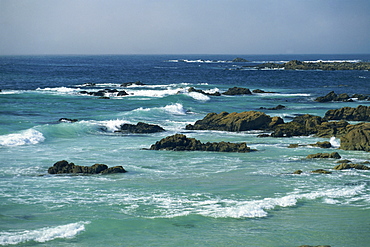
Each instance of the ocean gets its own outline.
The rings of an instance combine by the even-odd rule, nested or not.
[[[370,160],[370,152],[337,150],[340,140],[335,138],[319,138],[312,136],[283,138],[257,137],[262,131],[249,131],[239,132],[186,130],[185,126],[203,118],[207,113],[261,111],[269,115],[282,117],[286,123],[299,114],[310,114],[323,117],[326,111],[347,106],[370,105],[370,101],[336,102],[320,103],[313,100],[330,92],[353,94],[370,94],[370,71],[295,71],[270,69],[258,70],[243,66],[269,62],[285,62],[295,59],[302,61],[370,61],[370,55],[174,55],[30,56],[0,56],[0,245],[9,246],[268,246],[330,245],[334,247],[370,246],[370,170],[333,170],[337,160],[329,159],[305,159],[308,154],[337,152],[344,158],[358,163]],[[244,142],[257,151],[248,153],[194,152],[147,150],[162,138],[179,133],[204,142]],[[100,163],[110,166],[123,166],[127,173],[102,175],[47,174],[48,168],[61,159],[84,166]],[[123,123],[135,124],[139,122],[157,124],[167,131],[151,134],[137,134],[116,132]],[[222,92],[234,86],[273,92],[234,96],[213,96],[187,91],[191,87],[211,93]],[[129,95],[119,97],[116,92],[106,93],[103,99],[80,91],[96,92],[102,89],[125,90]],[[309,144],[329,140],[334,147],[325,149],[311,146],[288,148],[289,144]],[[327,169],[332,174],[312,174],[315,169]],[[251,62],[231,62],[235,57],[243,57]],[[259,108],[270,108],[283,104],[285,109],[271,110]],[[141,85],[121,86],[125,83],[139,81]],[[78,119],[76,122],[59,121],[60,118]],[[291,174],[300,168],[302,174]]]

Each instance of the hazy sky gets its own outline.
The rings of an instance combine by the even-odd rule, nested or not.
[[[370,0],[0,0],[0,55],[9,54],[273,54],[370,53]]]

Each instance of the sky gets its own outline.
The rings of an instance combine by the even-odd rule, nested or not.
[[[0,55],[35,55],[58,54],[344,54],[361,53],[370,54],[370,0],[0,0]]]

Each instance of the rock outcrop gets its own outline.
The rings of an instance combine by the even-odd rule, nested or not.
[[[82,166],[76,165],[65,160],[61,160],[63,161],[56,162],[52,167],[49,167],[48,172],[50,174],[69,174],[67,173],[74,174],[76,173],[81,174],[103,174],[120,173],[124,173],[127,171],[121,166],[117,166],[109,168],[108,167],[107,165],[103,164],[95,164],[89,167],[87,166]]]
[[[116,89],[103,89],[105,90],[100,90],[96,92],[81,91],[78,93],[83,94],[99,97],[107,97],[107,95],[120,96],[125,96],[129,94],[126,91],[122,90],[120,91]]]
[[[360,105],[359,106],[355,108],[349,107],[345,107],[338,109],[330,110],[325,113],[324,119],[329,120],[337,120],[358,121],[370,121],[370,106],[366,106]]]
[[[353,101],[352,98],[360,100],[370,100],[370,96],[366,95],[358,94],[354,94],[351,96],[347,95],[349,94],[343,93],[338,95],[333,91],[332,91],[327,94],[328,95],[318,97],[314,100],[321,103],[335,101],[349,102]]]
[[[215,130],[237,132],[237,131],[258,130],[272,129],[276,125],[284,123],[282,119],[278,117],[271,117],[262,112],[256,111],[247,111],[249,112],[235,113],[222,112],[218,114],[216,113],[209,113],[201,120],[196,121],[194,125],[189,124],[186,127],[187,130]]]
[[[252,93],[248,88],[232,87],[234,88],[230,88],[225,92],[221,94],[225,95],[251,95]]]
[[[139,81],[135,81],[137,82],[129,82],[123,83],[120,85],[121,87],[136,86],[140,86],[147,85]]]
[[[366,170],[370,170],[370,167],[367,166],[362,164],[343,163],[338,165],[337,165],[332,169],[338,170],[351,169]]]
[[[361,124],[352,125],[347,128],[347,133],[339,139],[341,140],[340,149],[347,150],[357,150],[370,152],[370,123],[359,123]]]
[[[370,62],[357,62],[355,63],[347,62],[304,62],[297,60],[292,60],[286,63],[265,63],[257,65],[249,66],[244,67],[253,67],[259,69],[269,68],[270,69],[275,69],[296,70],[370,70]]]
[[[307,159],[322,158],[327,158],[340,159],[341,157],[338,152],[335,152],[331,153],[323,153],[311,154],[306,157]]]
[[[234,59],[233,58],[232,62],[250,62],[250,61],[243,58],[238,57]]]
[[[138,122],[136,125],[132,124],[123,124],[121,125],[119,130],[118,130],[114,132],[119,132],[138,133],[151,133],[162,132],[166,130],[164,129],[158,125],[149,124],[141,122]]]
[[[255,150],[250,149],[245,142],[241,143],[220,142],[216,142],[210,143],[211,142],[202,143],[194,138],[188,138],[182,134],[174,134],[176,135],[169,136],[161,140],[156,142],[155,144],[151,145],[150,150],[161,150],[184,151],[203,151],[226,152],[238,152],[242,153],[254,151]]]
[[[221,96],[221,93],[217,92],[213,93],[207,93],[202,90],[198,89],[193,88],[195,87],[190,87],[188,90],[188,92],[195,92],[203,94],[209,96]]]

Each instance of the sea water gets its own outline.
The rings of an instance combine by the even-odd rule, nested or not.
[[[349,106],[370,105],[369,101],[317,103],[313,100],[330,92],[370,94],[370,71],[308,71],[256,70],[243,66],[267,62],[284,62],[294,59],[305,61],[370,61],[369,55],[259,55],[241,56],[251,61],[246,63],[232,63],[233,55],[180,55],[144,56],[0,56],[0,155],[1,159],[0,180],[0,245],[23,246],[298,246],[303,244],[341,246],[367,246],[370,241],[370,172],[360,170],[333,171],[336,160],[309,160],[305,158],[308,154],[338,151],[342,158],[357,162],[370,161],[370,154],[366,152],[337,150],[341,140],[334,138],[319,138],[311,136],[286,138],[259,138],[260,131],[231,132],[221,131],[189,131],[184,128],[212,112],[238,112],[254,110],[281,117],[287,122],[299,114],[324,115],[327,110]],[[145,150],[157,141],[177,132],[204,142],[245,142],[257,152],[248,153],[185,152]],[[60,159],[86,166],[101,163],[111,166],[121,165],[129,172],[122,174],[100,175],[49,175],[46,170]],[[121,124],[143,122],[162,126],[167,131],[153,134],[133,134],[116,132]],[[239,96],[209,96],[187,90],[192,87],[211,93],[224,91],[235,86],[274,92]],[[106,99],[79,93],[84,90],[92,92],[107,88],[127,91],[128,95],[119,97],[112,93],[106,95],[110,99]],[[329,140],[335,147],[326,149],[308,146],[288,148],[289,144],[308,144]],[[311,174],[316,169],[327,169],[333,174]],[[144,83],[123,88],[120,84],[137,81]],[[279,110],[263,110],[280,104],[287,108]],[[57,121],[61,118],[79,119],[77,122]],[[299,175],[291,174],[298,169],[304,172]]]

